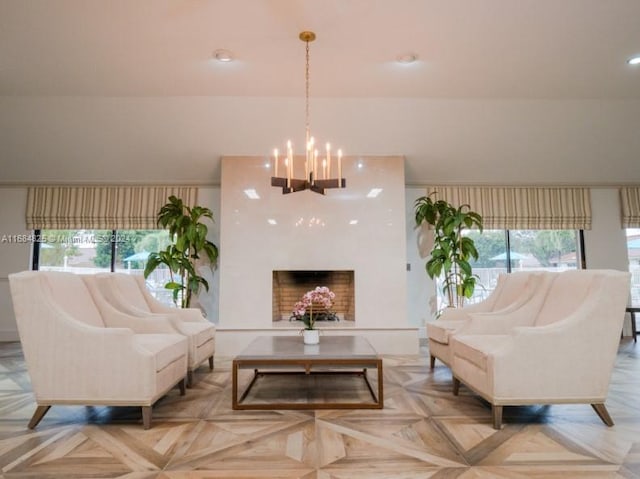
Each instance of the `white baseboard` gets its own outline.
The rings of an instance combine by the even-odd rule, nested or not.
[[[14,342],[19,341],[19,337],[18,332],[17,330],[0,330],[0,342]]]

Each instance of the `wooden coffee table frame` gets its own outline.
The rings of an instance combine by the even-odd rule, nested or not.
[[[383,409],[383,364],[381,358],[311,358],[305,359],[261,358],[259,359],[234,359],[232,363],[232,409],[237,410],[265,410],[288,409]],[[271,375],[306,375],[340,375],[344,374],[362,376],[365,381],[373,399],[374,403],[328,402],[290,403],[284,402],[249,404],[242,403],[259,377]],[[254,369],[254,376],[242,394],[238,398],[238,371],[240,369]],[[376,395],[367,375],[367,368],[376,368],[378,385]],[[260,371],[260,367],[271,369],[280,367],[284,369],[299,368],[301,370],[271,371]],[[318,371],[313,369],[319,367],[325,369]],[[340,370],[326,370],[332,368],[340,368]],[[357,367],[362,369],[350,370]],[[343,371],[342,368],[351,368]]]

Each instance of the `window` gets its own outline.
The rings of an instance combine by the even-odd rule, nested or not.
[[[142,275],[149,252],[159,251],[165,248],[170,242],[168,231],[164,230],[36,230],[35,233],[40,241],[34,243],[33,269],[70,272],[84,274],[115,271]],[[163,287],[170,279],[169,269],[160,265],[147,279],[148,288],[156,298],[167,304],[173,304],[171,293]]]
[[[473,273],[479,277],[473,297],[467,300],[467,304],[483,301],[493,292],[499,274],[517,271],[562,271],[570,269],[579,269],[584,262],[581,245],[582,231],[568,230],[485,230],[481,233],[472,230],[466,234],[474,240],[479,256],[478,260],[471,262]],[[437,284],[439,310],[444,306],[444,299],[442,295],[442,284],[439,278]],[[638,276],[640,276],[640,265],[638,265]],[[640,243],[640,229],[637,236]]]
[[[106,262],[101,261],[100,250],[103,245],[110,249],[111,230],[41,230],[35,234],[41,240],[35,244],[39,249],[37,269],[53,271],[67,271],[77,273],[93,273],[110,271],[110,252]]]
[[[632,276],[631,281],[631,305],[636,307],[640,306],[640,229],[629,228],[626,229],[627,241],[627,247],[629,263],[629,270]]]

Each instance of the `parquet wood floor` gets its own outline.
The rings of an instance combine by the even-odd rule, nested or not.
[[[215,372],[200,368],[194,386],[181,398],[176,389],[155,405],[153,427],[145,432],[138,408],[76,407],[54,406],[34,432],[25,427],[35,407],[19,343],[0,343],[0,478],[81,478],[174,479],[224,478],[342,479],[423,478],[439,479],[530,478],[640,478],[640,347],[627,338],[621,342],[607,406],[616,424],[612,429],[602,424],[589,405],[568,405],[505,408],[503,430],[492,429],[489,407],[463,387],[459,397],[453,397],[450,369],[440,363],[430,372],[426,349],[418,356],[384,356],[385,406],[383,410],[269,411],[232,411],[230,361],[217,358]]]

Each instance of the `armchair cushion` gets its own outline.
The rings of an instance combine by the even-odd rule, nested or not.
[[[43,285],[50,291],[56,302],[61,308],[78,321],[97,327],[104,327],[105,325],[99,310],[89,294],[85,294],[86,290],[79,277],[68,273],[52,271],[44,271],[39,274],[48,279]]]
[[[488,366],[487,358],[497,350],[504,346],[505,342],[509,336],[503,335],[492,334],[490,335],[458,335],[452,340],[456,342],[456,354],[460,357],[481,369],[486,370]]]
[[[133,339],[136,346],[147,351],[153,355],[155,360],[155,371],[161,371],[172,363],[179,360],[184,357],[187,344],[186,338],[180,336],[180,340],[176,340],[176,334],[136,334]]]
[[[215,337],[215,329],[206,324],[198,322],[183,322],[179,324],[178,329],[189,337],[192,342],[193,340],[194,347],[199,348],[209,341],[213,341]]]

